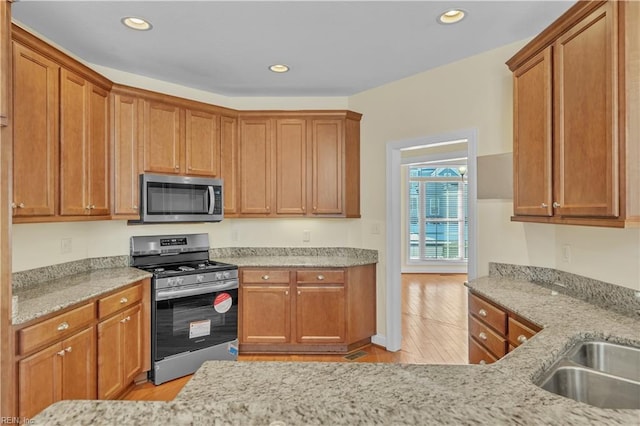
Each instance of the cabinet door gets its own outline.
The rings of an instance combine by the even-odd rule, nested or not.
[[[238,187],[237,177],[238,157],[237,122],[235,118],[222,116],[221,119],[221,161],[220,165],[221,175],[224,181],[224,215],[234,215],[238,213],[237,201]]]
[[[276,136],[275,151],[276,165],[275,169],[276,187],[276,214],[291,214],[304,215],[306,211],[306,172],[307,154],[306,119],[283,119],[276,121]]]
[[[552,216],[552,205],[552,86],[551,47],[548,47],[514,72],[513,86],[514,94],[514,215]]]
[[[64,353],[62,360],[62,399],[96,399],[96,354],[95,329],[91,327],[69,338],[62,342],[62,349]]]
[[[240,119],[240,153],[239,164],[241,203],[240,214],[269,214],[271,210],[272,178],[272,144],[271,123],[270,119]]]
[[[313,120],[312,125],[312,214],[343,214],[343,163],[344,155],[343,120]]]
[[[138,99],[129,96],[114,94],[113,99],[114,159],[114,215],[139,215],[138,203],[139,197],[139,176],[138,149],[140,125],[139,118],[140,109]]]
[[[89,106],[89,115],[87,135],[87,145],[86,152],[88,169],[87,183],[88,199],[90,207],[90,215],[108,215],[110,211],[109,192],[109,95],[107,91],[95,86],[91,85],[88,92]]]
[[[243,285],[241,289],[241,343],[290,343],[290,321],[291,315],[289,285]]]
[[[554,163],[555,201],[560,204],[554,213],[564,216],[590,216],[613,217],[618,216],[618,173],[617,104],[617,26],[614,18],[617,8],[615,2],[607,2],[561,36],[554,45],[555,97],[555,128]]]
[[[46,58],[14,42],[13,47],[13,157],[13,201],[16,206],[13,211],[14,216],[49,216],[55,214],[55,206],[58,142],[58,88],[59,66]]]
[[[58,401],[62,398],[62,386],[61,379],[62,357],[65,355],[61,344],[55,344],[29,357],[22,360],[18,363],[19,385],[19,416],[29,418],[31,418],[48,406]]]
[[[117,315],[99,323],[97,327],[98,335],[98,399],[109,399],[114,397],[121,391],[123,384],[123,376],[124,366],[122,360],[123,347],[122,326],[123,315]]]
[[[220,146],[218,116],[204,111],[186,110],[185,115],[185,125],[186,173],[189,175],[195,175],[215,177],[219,176],[220,152]]]
[[[88,172],[87,174],[86,137],[88,102],[87,96],[89,92],[87,88],[89,84],[86,80],[63,68],[61,72],[60,121],[60,215],[84,215],[89,213],[89,205],[86,194]]]
[[[297,286],[296,301],[296,339],[298,343],[340,343],[345,341],[346,328],[345,317],[345,289],[343,285],[331,285],[309,286]]]
[[[171,173],[180,174],[182,161],[181,156],[182,146],[180,138],[180,108],[173,105],[157,102],[145,101],[144,106],[143,134],[144,172]]]
[[[142,334],[142,316],[141,305],[139,304],[134,307],[126,311],[122,314],[123,318],[123,351],[122,355],[123,363],[123,385],[126,386],[131,383],[134,379],[142,370],[143,343]]]

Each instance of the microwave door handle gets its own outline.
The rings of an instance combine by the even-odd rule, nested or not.
[[[209,187],[208,185],[209,198],[210,200],[208,214],[211,215],[214,213],[215,205],[214,187],[210,185]]]

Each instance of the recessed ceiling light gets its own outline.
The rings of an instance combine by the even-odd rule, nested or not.
[[[272,72],[279,73],[284,73],[288,71],[289,71],[289,67],[287,65],[281,64],[275,64],[268,67]]]
[[[132,29],[137,30],[143,31],[150,30],[152,27],[151,23],[141,18],[137,17],[125,17],[120,20],[124,25]]]
[[[466,17],[466,13],[463,9],[449,9],[441,14],[437,19],[438,22],[442,24],[453,24],[459,22]]]

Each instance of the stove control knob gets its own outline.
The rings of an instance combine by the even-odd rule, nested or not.
[[[167,283],[170,286],[174,286],[176,285],[175,281],[177,280],[174,278],[168,278]]]
[[[196,275],[196,281],[200,283],[203,282],[204,278],[204,275]]]
[[[222,272],[216,272],[216,279],[220,280],[221,278],[222,280],[223,276]]]
[[[223,273],[223,277],[226,279],[230,278],[230,272],[228,271],[224,271]]]
[[[184,278],[180,277],[177,277],[176,280],[176,285],[182,285],[184,281]]]

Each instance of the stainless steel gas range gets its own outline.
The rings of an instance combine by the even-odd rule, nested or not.
[[[238,352],[238,266],[209,260],[209,245],[208,234],[187,234],[183,235],[146,236],[131,237],[130,243],[131,265],[152,273],[151,341],[152,365],[149,378],[157,385],[194,372],[207,360],[236,360]]]

